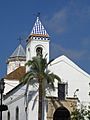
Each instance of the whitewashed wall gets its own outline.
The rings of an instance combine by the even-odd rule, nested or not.
[[[19,84],[19,80],[12,80],[4,79],[5,83],[4,95],[15,87]]]
[[[90,79],[90,75],[88,74],[79,67],[69,59],[68,58],[64,56],[59,56],[61,57],[56,58],[51,64],[49,68],[51,71],[59,76],[60,76],[61,80],[64,82],[68,82],[68,97],[73,97],[74,93],[76,90],[77,89],[79,89],[78,93],[77,91],[76,93],[78,97],[81,102],[90,102],[90,98],[88,94],[90,89],[89,85]]]
[[[49,40],[40,40],[37,38],[38,39],[33,39],[27,44],[26,51],[26,59],[27,61],[32,59],[32,57],[36,56],[36,48],[41,46],[43,49],[43,55],[44,57],[47,53],[47,59],[49,62]]]
[[[16,89],[15,91],[17,92],[14,93],[12,92],[8,94],[10,95],[7,95],[7,99],[6,99],[2,102],[7,105],[8,105],[8,111],[3,112],[3,120],[7,120],[7,113],[9,110],[10,114],[10,120],[16,120],[16,116],[15,118],[16,114],[16,107],[20,108],[19,109],[19,119],[21,120],[25,120],[26,119],[25,106],[24,102],[25,102],[24,94],[25,92],[25,87],[20,88],[18,91]]]
[[[2,102],[7,105],[8,105],[8,111],[3,112],[3,120],[7,120],[7,113],[9,110],[10,114],[10,120],[16,120],[15,116],[16,114],[16,108],[18,105],[19,111],[19,119],[21,120],[37,120],[38,118],[38,87],[37,82],[34,86],[30,85],[28,91],[27,96],[28,94],[27,100],[28,106],[26,103],[26,99],[24,93],[25,95],[26,86],[24,86],[20,88],[18,87],[10,92],[9,94],[8,92],[6,96],[8,97]],[[46,111],[45,111],[45,113],[42,114],[44,114],[44,118],[41,120],[46,120],[46,113],[45,115]],[[27,113],[26,115],[25,109],[27,106]],[[46,108],[45,106],[45,110],[46,110]],[[26,118],[27,115],[27,119]]]
[[[90,102],[90,98],[88,94],[89,93],[89,89],[90,75],[89,75],[80,68],[69,59],[67,57],[63,56],[56,58],[51,64],[49,67],[50,71],[51,71],[61,77],[62,82],[68,82],[68,97],[73,97],[74,93],[77,90],[75,89],[79,89],[80,90],[76,93],[80,101],[81,102],[86,103]],[[20,111],[20,120],[24,120],[26,119],[25,106],[26,106],[25,102],[25,98],[24,94],[25,92],[26,86],[22,86],[24,87],[18,88],[18,86],[16,90],[14,90],[15,92],[12,91],[8,94],[10,94],[4,101],[4,103],[8,105],[9,110],[11,113],[11,120],[15,120],[15,110],[17,106],[19,107]],[[34,86],[30,85],[28,92],[28,102],[29,100],[27,111],[28,116],[28,120],[37,120],[38,118],[38,97],[36,97],[38,94],[38,87],[37,82]],[[52,96],[50,95],[57,97],[58,90],[57,85],[57,80],[55,83],[56,90],[55,92],[51,91],[52,92],[47,92],[47,96]],[[45,107],[44,112],[44,119],[42,120],[47,120],[46,117],[46,100],[44,106]],[[7,116],[7,112],[3,112],[3,119],[6,120]]]
[[[26,61],[22,61],[18,60],[19,61],[15,60],[17,61],[10,61],[7,65],[7,74],[8,74],[12,72],[21,66],[25,66]]]

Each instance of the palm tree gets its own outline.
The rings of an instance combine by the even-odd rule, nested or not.
[[[38,82],[39,86],[38,90],[39,88],[39,98],[38,103],[39,101],[38,106],[39,104],[38,109],[38,120],[42,120],[42,108],[43,102],[42,102],[45,96],[45,86],[46,82],[47,84],[52,86],[53,90],[54,88],[54,81],[56,78],[59,82],[60,81],[62,80],[56,75],[52,73],[48,70],[48,66],[50,63],[51,62],[47,63],[47,61],[46,57],[44,58],[41,56],[36,56],[38,57],[33,57],[31,61],[30,59],[26,64],[27,65],[30,67],[30,71],[26,73],[26,74],[23,79],[23,82],[26,83],[27,83],[26,93],[29,86],[30,82],[32,79],[36,79]]]

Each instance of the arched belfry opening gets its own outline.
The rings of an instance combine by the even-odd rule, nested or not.
[[[36,52],[37,57],[38,56],[42,56],[43,49],[41,48],[43,47],[37,47]]]
[[[68,109],[63,106],[62,106],[58,108],[57,108],[54,113],[53,118],[53,120],[71,120],[70,117],[70,113]]]

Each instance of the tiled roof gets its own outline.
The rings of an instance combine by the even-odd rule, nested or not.
[[[30,35],[40,35],[49,37],[48,33],[47,32],[41,22],[39,18],[38,16],[34,25]]]
[[[21,66],[14,71],[4,77],[5,79],[12,80],[19,80],[25,75],[26,71],[26,70],[25,66]]]
[[[26,57],[25,51],[21,44],[15,49],[15,50],[10,57],[10,58],[17,57]]]

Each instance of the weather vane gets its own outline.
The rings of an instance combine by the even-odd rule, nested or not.
[[[21,43],[23,39],[24,38],[20,37],[18,38],[20,45]]]
[[[40,18],[40,12],[36,13],[38,14],[32,14],[35,16]]]
[[[37,15],[37,17],[40,17],[40,12],[38,12]]]

